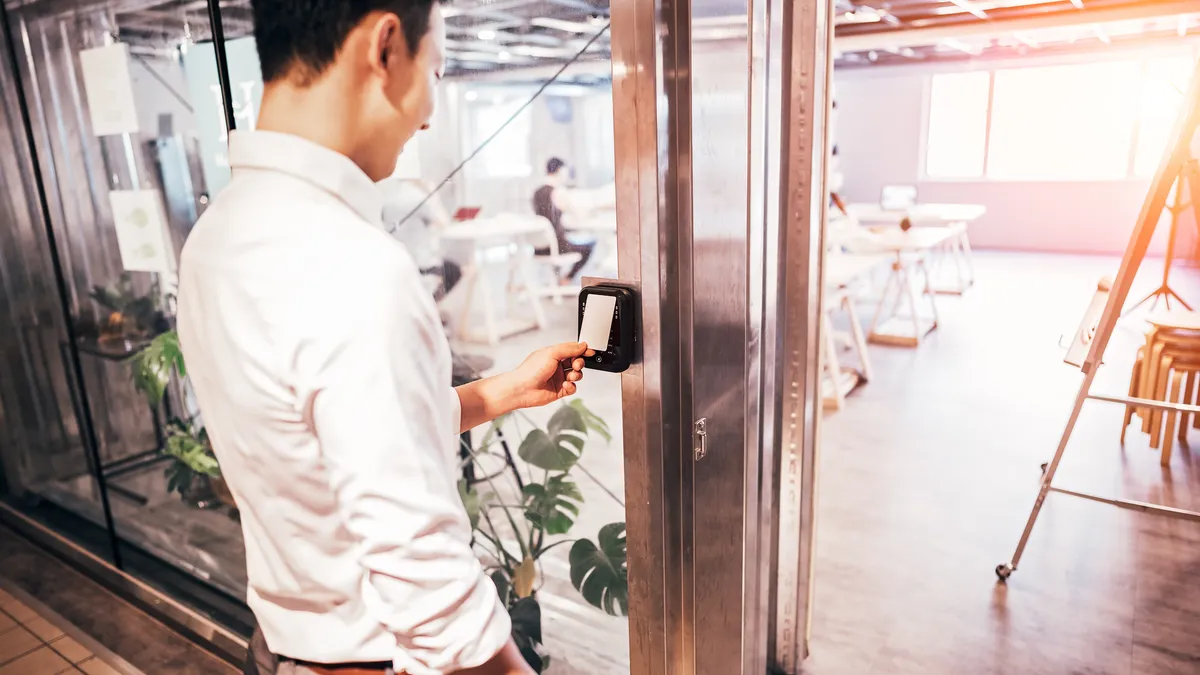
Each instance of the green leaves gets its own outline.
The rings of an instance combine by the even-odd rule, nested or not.
[[[582,452],[587,431],[587,427],[582,415],[578,410],[569,406],[562,406],[550,419],[547,431],[536,429],[524,438],[518,450],[519,456],[532,465],[547,471],[558,472],[568,472],[578,461]]]
[[[495,494],[491,492],[479,492],[473,487],[468,485],[466,479],[460,479],[458,483],[459,495],[469,518],[473,530],[477,529],[484,508],[495,501]]]
[[[172,369],[178,370],[180,377],[186,377],[186,368],[177,333],[172,330],[158,336],[141,352],[132,358],[133,376],[135,387],[146,395],[151,405],[158,406],[170,382]]]
[[[583,499],[578,487],[566,474],[549,477],[545,484],[532,484],[525,486],[526,505],[525,518],[536,527],[542,528],[547,534],[556,535],[566,534],[573,525]]]
[[[192,426],[179,420],[173,420],[167,430],[168,434],[163,453],[176,459],[194,473],[211,477],[220,477],[221,473],[218,463],[207,441],[207,434],[202,431],[197,433]]]
[[[570,574],[573,585],[589,603],[613,616],[625,616],[628,611],[627,548],[625,529],[625,523],[614,523],[605,526],[599,531],[598,544],[586,539],[575,542],[570,553]]]
[[[574,399],[567,404],[567,406],[577,411],[580,415],[586,429],[589,433],[594,432],[604,438],[606,442],[611,443],[612,435],[606,422],[594,413],[579,399]]]

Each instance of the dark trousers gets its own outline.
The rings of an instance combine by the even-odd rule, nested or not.
[[[443,261],[442,266],[430,268],[420,270],[422,275],[435,275],[441,277],[442,280],[440,292],[436,295],[439,299],[449,293],[459,282],[463,277],[462,269],[458,264],[448,261]]]
[[[567,254],[576,253],[580,255],[580,259],[569,271],[563,278],[566,279],[574,279],[588,262],[595,248],[595,242],[580,243],[576,243],[568,241],[560,241],[558,248],[560,254]],[[550,248],[541,248],[535,250],[535,255],[544,256],[552,254]]]

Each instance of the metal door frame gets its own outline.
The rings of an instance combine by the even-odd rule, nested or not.
[[[731,167],[731,180],[746,180],[745,223],[735,222],[718,238],[736,247],[735,297],[712,297],[716,285],[693,274],[697,232],[693,204],[693,166],[693,93],[705,74],[693,71],[694,28],[707,22],[694,20],[691,9],[705,0],[623,0],[611,6],[619,265],[620,278],[638,288],[642,299],[643,359],[622,377],[630,594],[630,665],[633,675],[689,675],[693,673],[796,673],[807,651],[815,522],[816,439],[819,410],[817,354],[825,203],[824,163],[832,30],[830,1],[741,0],[745,23],[733,22],[733,43],[747,61],[745,167]],[[723,380],[711,361],[715,324],[696,314],[711,302],[724,302],[745,319],[737,328],[748,344],[740,376]],[[702,414],[722,438],[720,463],[698,463],[693,450],[693,424]],[[738,532],[709,536],[704,516],[731,511],[742,525]],[[706,635],[705,628],[732,612],[742,629]],[[695,606],[700,586],[722,607]],[[734,669],[712,661],[718,653],[736,655]],[[704,489],[702,508],[697,512],[697,488]],[[714,399],[743,405],[713,406]],[[721,424],[740,419],[741,429]]]

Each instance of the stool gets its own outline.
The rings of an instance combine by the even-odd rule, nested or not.
[[[1170,312],[1150,317],[1151,329],[1147,332],[1145,344],[1139,349],[1132,369],[1129,388],[1129,397],[1158,401],[1196,405],[1197,387],[1200,382],[1200,314],[1193,312]],[[1161,448],[1161,465],[1169,465],[1175,438],[1185,442],[1189,421],[1200,429],[1200,416],[1185,412],[1127,405],[1121,435],[1123,444],[1128,426],[1135,414],[1142,420],[1142,430],[1150,435],[1150,447]]]

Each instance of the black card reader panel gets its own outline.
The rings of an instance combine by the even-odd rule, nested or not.
[[[607,349],[597,351],[592,357],[585,357],[585,368],[616,373],[624,372],[640,355],[636,294],[631,288],[610,284],[600,284],[582,289],[579,300],[579,327],[582,332],[588,302],[591,297],[604,296],[615,298],[614,314],[612,319]],[[599,345],[589,344],[593,349]]]

